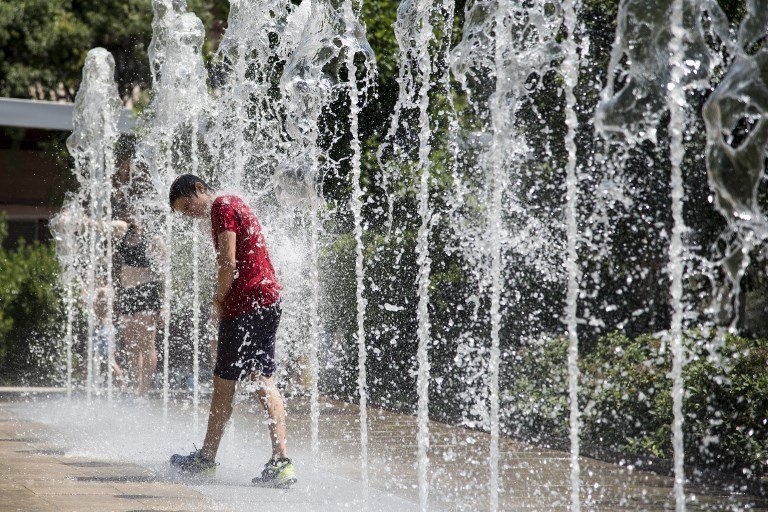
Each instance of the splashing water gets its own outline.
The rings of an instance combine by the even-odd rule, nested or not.
[[[602,100],[594,119],[596,130],[602,133],[619,132],[627,141],[636,142],[643,140],[657,141],[657,125],[667,107],[666,84],[670,83],[672,69],[666,56],[674,31],[669,18],[675,0],[658,0],[652,8],[647,2],[625,0],[620,3],[615,40],[608,69],[607,83],[602,92]],[[679,64],[683,70],[679,79],[681,88],[707,87],[715,69],[723,63],[719,47],[709,48],[708,40],[720,45],[728,45],[728,22],[714,0],[697,1],[683,0],[679,21],[686,32],[685,42],[680,49]],[[704,20],[711,21],[706,26]]]
[[[490,433],[480,459],[484,475],[470,482],[452,481],[454,492],[481,487],[488,510],[502,510],[520,489],[503,481],[510,472],[503,433],[516,433],[515,369],[528,363],[517,355],[518,347],[567,341],[560,392],[567,388],[568,414],[561,417],[569,443],[570,492],[541,470],[540,493],[577,512],[605,490],[590,487],[593,475],[581,453],[589,449],[579,429],[592,412],[578,406],[592,390],[580,383],[580,339],[611,325],[586,308],[581,320],[579,299],[590,296],[585,281],[601,282],[588,271],[590,251],[610,256],[611,223],[627,219],[641,197],[622,168],[644,144],[669,149],[669,181],[661,185],[670,202],[658,224],[669,288],[670,328],[663,333],[671,349],[673,494],[677,511],[686,510],[683,422],[687,280],[693,270],[684,191],[686,131],[693,122],[687,95],[700,94],[725,73],[703,110],[707,131],[707,166],[714,204],[727,221],[719,263],[732,288],[720,290],[715,306],[732,313],[738,309],[739,281],[768,233],[758,198],[768,144],[767,54],[761,39],[767,24],[768,0],[749,0],[736,43],[716,0],[622,0],[607,76],[593,120],[600,139],[593,155],[580,145],[585,132],[594,135],[583,110],[582,78],[589,67],[585,25],[578,26],[584,2],[478,0],[467,3],[461,42],[450,49],[454,3],[449,1],[405,0],[400,3],[394,29],[399,51],[398,96],[377,153],[383,197],[377,218],[375,186],[366,189],[368,130],[361,126],[375,73],[375,58],[360,19],[361,4],[346,0],[280,1],[231,0],[228,27],[207,72],[202,60],[203,25],[182,0],[155,0],[150,62],[154,90],[141,128],[132,174],[146,186],[134,205],[141,220],[163,219],[155,229],[168,244],[158,267],[166,278],[163,299],[163,407],[166,416],[170,392],[171,309],[191,312],[192,396],[197,431],[200,379],[201,304],[207,287],[199,272],[210,263],[201,252],[198,225],[189,230],[170,216],[166,194],[172,178],[185,171],[203,176],[218,188],[243,195],[262,218],[285,290],[285,315],[277,360],[305,372],[300,381],[309,395],[309,444],[314,462],[321,460],[321,343],[326,337],[322,260],[337,234],[325,228],[344,216],[350,251],[350,300],[350,335],[356,349],[360,474],[365,495],[378,465],[368,446],[377,446],[368,405],[377,401],[371,369],[383,338],[373,311],[413,313],[416,328],[402,338],[414,342],[416,368],[415,481],[402,484],[417,492],[420,511],[450,501],[435,490],[452,455],[432,441],[443,430],[430,427],[430,395],[442,387],[437,347],[449,341],[430,312],[441,307],[430,291],[443,276],[433,262],[454,250],[466,267],[459,269],[474,291],[465,301],[475,312],[454,345],[461,421]],[[116,113],[112,58],[94,50],[78,96],[76,130],[69,142],[81,188],[52,223],[62,268],[66,310],[67,386],[72,389],[72,349],[78,301],[73,290],[84,286],[88,337],[87,396],[100,385],[93,343],[99,287],[111,290],[111,201],[107,175],[115,168],[111,153],[117,131],[100,112]],[[413,235],[416,256],[411,264],[418,301],[413,309],[380,300],[367,245],[380,229],[393,245]],[[544,126],[532,137],[526,123],[539,116],[542,90],[553,95],[542,102],[562,114],[563,127]],[[327,177],[350,179],[350,195],[334,206],[322,187]],[[552,212],[537,204],[541,175],[563,173],[550,188]],[[551,322],[565,326],[537,325],[546,314],[525,303],[555,297]],[[557,290],[548,296],[522,289],[532,282]],[[445,197],[434,193],[448,173],[454,184]],[[445,438],[444,443],[471,446],[479,438],[470,432],[465,441]],[[593,199],[584,193],[589,179],[599,184]],[[441,139],[441,123],[447,119],[449,143]],[[107,364],[107,395],[112,395],[111,365]],[[606,226],[606,234],[596,234],[595,216]],[[170,280],[181,281],[190,270],[191,289]],[[413,294],[396,290],[407,306]],[[540,470],[526,468],[526,484]],[[460,87],[454,92],[446,64]],[[232,425],[226,440],[235,443]],[[237,437],[247,431],[239,422]]]
[[[217,173],[222,186],[257,194],[264,188],[266,178],[272,174],[271,170],[280,161],[282,132],[280,111],[281,103],[271,91],[277,61],[285,50],[270,43],[270,38],[275,37],[286,45],[285,32],[290,21],[291,3],[285,0],[274,2],[247,0],[231,0],[227,28],[217,51],[217,57],[221,62],[221,74],[225,75],[224,83],[219,89],[211,119],[214,125],[210,135],[219,139],[208,143],[217,148]]]
[[[759,185],[765,174],[764,158],[768,150],[768,77],[765,72],[768,61],[768,48],[756,45],[765,32],[767,2],[758,0],[751,0],[746,3],[747,12],[741,24],[733,51],[734,57],[725,76],[704,105],[703,114],[707,132],[707,166],[710,185],[714,193],[714,204],[728,222],[728,228],[720,237],[727,243],[719,262],[731,284],[731,289],[720,286],[715,306],[736,322],[741,279],[750,263],[750,253],[768,238],[768,221],[759,206],[757,198]]]
[[[65,293],[64,303],[66,310],[65,343],[66,349],[66,386],[68,399],[72,397],[73,383],[73,367],[72,363],[74,338],[73,331],[76,309],[78,302],[74,294],[82,285],[83,263],[80,256],[83,252],[84,246],[82,236],[78,233],[78,229],[86,215],[82,207],[82,199],[77,195],[70,195],[66,200],[60,211],[50,220],[50,228],[56,244],[56,252],[58,260],[62,266],[61,283]],[[83,193],[82,189],[78,192]]]
[[[197,165],[198,123],[207,103],[206,73],[202,60],[202,48],[204,33],[202,23],[194,14],[186,12],[186,4],[182,1],[156,0],[153,4],[155,13],[153,39],[150,49],[150,62],[153,73],[153,98],[148,110],[148,128],[138,144],[136,159],[134,163],[134,174],[140,172],[147,178],[148,186],[138,201],[138,216],[146,219],[162,211],[165,219],[160,236],[166,243],[159,272],[164,276],[164,289],[161,312],[163,323],[163,403],[167,409],[169,394],[169,372],[172,283],[171,277],[174,233],[172,216],[167,201],[167,192],[180,167],[188,164],[193,168]],[[184,161],[184,154],[188,155],[189,161]]]
[[[112,266],[112,248],[111,207],[112,177],[115,171],[114,148],[118,135],[117,126],[121,105],[114,78],[114,59],[111,54],[102,48],[96,48],[88,52],[84,66],[82,84],[76,97],[73,114],[74,131],[67,141],[67,147],[75,162],[75,174],[88,200],[88,216],[85,223],[87,234],[89,258],[86,269],[87,341],[87,377],[86,388],[89,399],[96,382],[94,363],[95,356],[93,342],[98,328],[96,314],[97,288],[104,287],[103,297],[105,317],[103,326],[107,337],[108,397],[112,397],[112,366],[111,361],[114,344]],[[68,369],[68,383],[71,379],[71,369]],[[69,308],[73,301],[70,296],[67,302]]]
[[[502,270],[504,263],[503,233],[505,228],[501,213],[505,205],[524,218],[529,216],[514,197],[514,183],[510,183],[507,172],[510,161],[518,161],[525,152],[525,141],[515,136],[513,127],[519,103],[527,95],[526,84],[532,75],[538,75],[560,51],[554,40],[560,24],[560,10],[544,2],[536,2],[530,9],[502,0],[495,2],[478,1],[468,6],[462,41],[453,49],[452,68],[456,77],[466,89],[470,81],[482,83],[484,72],[489,69],[495,78],[492,92],[488,97],[486,107],[490,113],[490,130],[493,138],[488,143],[484,164],[485,181],[488,187],[487,236],[483,250],[489,262],[487,268],[490,285],[490,345],[488,365],[489,409],[489,425],[491,436],[489,509],[495,511],[499,506],[499,447],[500,423],[499,369],[501,364],[500,333],[501,328]],[[512,39],[512,33],[528,34],[528,38]],[[476,86],[475,103],[481,98],[482,89]],[[526,243],[522,250],[529,251],[531,246]]]

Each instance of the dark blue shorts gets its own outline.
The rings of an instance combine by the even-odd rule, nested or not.
[[[250,377],[254,373],[268,377],[273,375],[276,369],[274,357],[275,349],[275,338],[281,315],[281,308],[279,302],[267,307],[262,307],[234,318],[221,320],[219,327],[217,357],[214,375],[227,380],[242,380]]]

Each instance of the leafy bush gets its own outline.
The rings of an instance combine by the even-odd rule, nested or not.
[[[698,467],[756,476],[768,474],[768,374],[765,370],[768,359],[768,339],[754,340],[728,335],[722,343],[696,332],[689,332],[684,341],[688,360],[683,372],[685,392],[684,405],[685,462]],[[631,339],[620,333],[613,333],[599,339],[594,349],[580,358],[580,408],[583,412],[581,439],[589,454],[611,453],[671,460],[672,384],[670,379],[671,355],[666,342],[659,337],[644,335]],[[506,432],[538,442],[552,440],[564,441],[568,434],[566,340],[530,341],[518,350],[517,374],[505,391]]]
[[[28,244],[22,241],[16,251],[10,251],[0,248],[0,384],[27,384],[38,385],[55,383],[61,379],[63,360],[60,340],[63,321],[60,295],[58,289],[59,265],[52,246],[38,243]],[[7,235],[7,225],[0,218],[0,245]]]
[[[518,349],[514,360],[502,368],[502,375],[505,388],[502,394],[503,406],[503,423],[506,434],[517,437],[523,437],[532,442],[539,444],[567,438],[568,425],[567,372],[566,360],[567,342],[563,337],[553,339],[532,339]]]

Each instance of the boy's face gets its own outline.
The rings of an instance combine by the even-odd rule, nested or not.
[[[176,199],[173,204],[173,210],[186,216],[199,219],[203,219],[208,216],[210,208],[210,195],[199,182],[196,186],[197,191],[195,195],[188,197],[182,196]]]

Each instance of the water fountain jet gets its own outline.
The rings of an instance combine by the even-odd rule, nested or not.
[[[114,147],[119,135],[117,126],[122,105],[114,78],[114,59],[110,53],[102,48],[96,48],[88,52],[83,69],[83,80],[75,100],[73,115],[74,130],[67,140],[67,147],[75,162],[75,174],[81,186],[89,208],[84,224],[87,231],[89,261],[86,266],[87,342],[87,376],[86,389],[89,400],[96,384],[95,356],[93,342],[97,331],[95,311],[97,288],[104,287],[104,299],[105,305],[104,334],[107,338],[107,391],[110,401],[112,397],[112,360],[115,343],[113,315],[114,289],[112,285],[112,229],[111,222],[112,178],[115,172]]]

